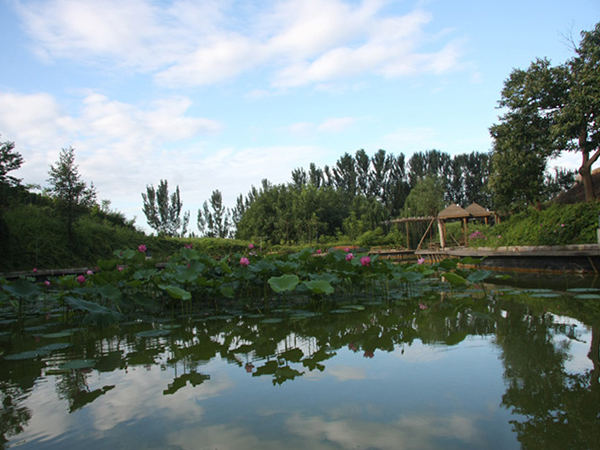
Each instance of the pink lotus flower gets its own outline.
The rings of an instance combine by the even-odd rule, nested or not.
[[[419,307],[422,311],[423,310],[427,309],[427,306],[425,304],[421,303],[419,303]]]
[[[82,284],[86,282],[86,280],[84,276],[83,275],[79,275],[76,279],[78,283]]]
[[[47,286],[50,286],[51,285],[50,281],[47,280],[43,283]]]
[[[138,251],[144,253],[147,251],[147,247],[143,244],[142,244],[138,246]]]
[[[119,272],[123,271],[124,267],[122,266],[117,266],[117,268]]]
[[[424,263],[425,261],[425,259],[423,258],[419,258],[417,261],[418,264],[420,265]]]
[[[86,274],[89,275],[93,275],[94,272],[91,270],[87,270]]]
[[[184,247],[188,249],[192,249],[193,245],[192,243],[188,243],[190,244],[185,244]]]
[[[322,250],[321,249],[317,249],[316,252],[317,254],[321,254],[322,252]]]
[[[254,249],[254,245],[253,244],[249,244],[248,247],[249,251],[250,250]]]
[[[244,266],[248,266],[250,263],[249,259],[245,257],[242,257],[240,260],[240,265]]]
[[[369,256],[365,256],[360,259],[362,266],[369,266],[371,262],[371,258]]]
[[[37,272],[37,268],[33,268],[32,272],[33,270],[33,273],[35,273]]]
[[[347,247],[343,250],[347,253],[350,251],[349,247]]]
[[[346,257],[346,261],[351,261],[354,257],[355,256],[351,253],[347,253]]]

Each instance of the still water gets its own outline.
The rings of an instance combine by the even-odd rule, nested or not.
[[[107,328],[80,328],[61,322],[61,313],[41,314],[18,322],[6,308],[0,323],[0,398],[2,402],[0,421],[0,448],[39,449],[282,449],[569,449],[600,448],[600,393],[599,389],[600,297],[594,290],[530,290],[491,287],[466,293],[430,292],[416,298],[384,303],[351,299],[309,311],[281,311],[262,316],[233,310],[157,320],[150,318]]]

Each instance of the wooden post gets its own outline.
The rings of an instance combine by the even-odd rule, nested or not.
[[[406,246],[407,250],[410,250],[409,230],[409,221],[405,222],[406,228]]]
[[[445,236],[445,229],[443,225],[443,223],[438,217],[437,221],[438,223],[438,227],[440,234],[440,244],[442,249],[444,249],[446,247]]]

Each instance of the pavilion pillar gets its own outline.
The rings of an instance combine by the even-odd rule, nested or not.
[[[443,250],[446,246],[445,235],[445,228],[442,221],[438,218],[437,220],[440,237],[440,245]]]

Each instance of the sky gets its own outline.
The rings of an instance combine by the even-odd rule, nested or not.
[[[171,192],[179,185],[184,210],[191,212],[191,231],[196,231],[196,212],[217,188],[228,206],[266,178],[274,184],[290,182],[292,169],[299,167],[333,165],[342,155],[364,149],[370,156],[380,149],[409,158],[414,152],[436,149],[453,155],[491,150],[490,128],[502,113],[497,107],[503,84],[514,68],[526,69],[533,60],[545,57],[559,65],[575,55],[569,41],[579,43],[581,30],[591,30],[600,19],[600,0],[397,0],[0,0],[0,141],[13,141],[26,163],[14,174],[28,184],[47,186],[48,172],[63,148],[73,147],[82,180],[95,183],[99,200],[105,199],[147,232],[141,193],[167,179]],[[578,167],[578,156],[571,154],[554,163],[569,168]]]

